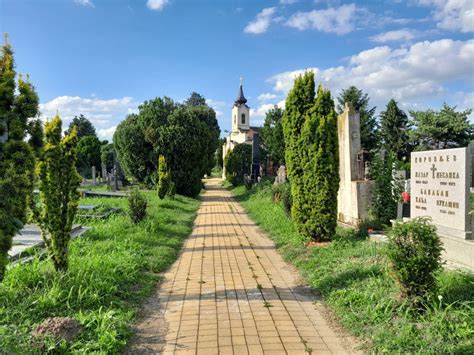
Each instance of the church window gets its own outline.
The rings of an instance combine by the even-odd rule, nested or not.
[[[242,113],[241,118],[241,124],[245,124],[245,113]]]

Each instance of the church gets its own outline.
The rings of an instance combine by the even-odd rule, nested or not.
[[[223,145],[223,156],[224,160],[228,152],[233,150],[236,145],[244,143],[247,144],[252,144],[254,134],[260,132],[260,127],[256,127],[250,126],[250,110],[243,92],[243,88],[242,77],[240,80],[240,85],[237,97],[232,108],[232,128]],[[225,166],[223,172],[223,178],[225,178]]]

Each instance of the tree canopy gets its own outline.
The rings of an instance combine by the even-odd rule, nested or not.
[[[78,115],[80,116],[75,116],[71,122],[70,123],[68,127],[67,133],[69,134],[73,132],[72,131],[73,127],[76,127],[76,130],[78,139],[79,139],[85,136],[92,136],[97,137],[96,133],[95,128],[89,119],[88,119],[82,114]]]
[[[405,112],[398,107],[397,102],[393,99],[391,99],[386,106],[386,110],[380,113],[380,135],[382,142],[382,147],[389,152],[393,152],[397,156],[398,160],[409,159],[410,148],[409,145],[408,128],[409,130],[408,122],[408,118]]]
[[[285,164],[285,145],[282,122],[283,118],[284,110],[275,105],[274,107],[267,112],[265,117],[264,124],[261,130],[262,142],[267,151],[271,155],[272,161],[276,164]]]
[[[354,86],[350,86],[350,87],[341,91],[337,100],[338,101],[337,110],[340,115],[344,110],[344,106],[346,102],[351,102],[355,110],[359,111],[360,117],[360,129],[361,145],[363,149],[370,151],[376,149],[378,145],[377,128],[377,122],[375,114],[376,108],[375,106],[370,108],[368,94]]]
[[[101,143],[97,137],[88,135],[80,138],[77,144],[77,168],[80,174],[86,178],[90,178],[92,173],[91,172],[92,167],[95,166],[97,171],[99,171],[101,166]]]
[[[412,130],[410,133],[411,139],[418,150],[426,150],[451,148],[467,146],[474,137],[474,125],[470,123],[469,116],[472,112],[472,109],[461,111],[456,111],[456,106],[450,106],[445,103],[439,111],[430,110],[422,111],[410,111]]]
[[[157,182],[158,156],[163,155],[168,165],[177,193],[192,196],[198,195],[202,187],[201,179],[204,174],[209,173],[214,165],[214,155],[219,143],[220,131],[214,110],[205,104],[205,100],[191,100],[192,104],[187,101],[183,104],[179,104],[166,97],[158,98],[140,104],[138,114],[129,115],[124,121],[119,124],[114,136],[114,144],[121,165],[127,175],[135,178],[139,181],[151,185]]]

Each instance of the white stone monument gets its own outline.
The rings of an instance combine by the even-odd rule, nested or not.
[[[338,222],[347,225],[354,226],[358,226],[363,220],[368,219],[368,211],[371,201],[373,183],[366,179],[365,168],[365,162],[360,161],[361,144],[360,135],[360,116],[358,112],[354,110],[350,103],[346,103],[344,111],[338,118],[339,159],[339,163],[340,185],[338,193]]]
[[[431,218],[443,242],[445,250],[445,258],[463,264],[474,267],[474,257],[473,224],[472,217],[469,213],[471,209],[470,196],[470,190],[472,179],[473,147],[416,152],[411,153],[411,217],[427,216]]]

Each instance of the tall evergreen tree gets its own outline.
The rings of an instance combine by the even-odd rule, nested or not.
[[[380,113],[380,135],[382,142],[382,147],[388,151],[394,153],[398,159],[398,160],[409,159],[409,155],[410,151],[409,147],[408,126],[408,118],[405,112],[398,108],[397,102],[392,98],[387,105],[386,110]]]
[[[305,223],[305,219],[303,214],[298,212],[303,210],[303,196],[304,192],[302,179],[304,172],[302,163],[306,158],[304,142],[301,137],[302,129],[308,112],[314,103],[315,95],[315,84],[313,72],[306,72],[295,79],[294,86],[287,96],[285,106],[285,111],[283,117],[283,130],[285,142],[285,161],[287,168],[288,177],[291,184],[291,191],[293,199],[292,212],[292,216],[298,226]]]
[[[285,164],[285,146],[282,122],[284,110],[275,105],[274,107],[267,112],[265,117],[264,124],[261,130],[262,142],[268,152],[271,156],[274,164]]]
[[[97,137],[96,131],[95,128],[89,119],[88,119],[82,114],[78,115],[80,116],[75,116],[71,122],[70,123],[67,132],[68,134],[72,133],[74,126],[76,129],[77,135],[78,139],[79,139],[85,136],[92,136]]]
[[[308,112],[301,136],[306,152],[302,162],[303,176],[303,193],[300,197],[300,211],[294,211],[300,222],[299,229],[302,234],[314,240],[329,240],[333,237],[337,223],[337,195],[339,187],[339,166],[337,124],[337,115],[334,108],[334,103],[329,90],[324,89],[320,84],[314,106]]]
[[[202,95],[198,93],[193,91],[190,96],[184,103],[187,106],[207,106],[207,104],[205,99]]]
[[[30,146],[25,140],[28,131],[29,119],[37,115],[38,111],[38,97],[32,85],[20,77],[18,81],[17,94],[16,89],[13,52],[10,45],[5,41],[0,59],[0,282],[3,278],[8,258],[8,251],[11,247],[13,237],[21,228],[27,217],[27,206],[31,200],[33,186],[35,161],[33,151]]]
[[[368,94],[354,86],[350,86],[349,88],[342,90],[338,98],[337,110],[340,115],[344,110],[344,106],[346,102],[351,102],[355,110],[359,111],[360,117],[360,129],[361,145],[363,149],[370,151],[374,150],[378,146],[377,127],[377,121],[375,116],[376,106],[370,108]]]

